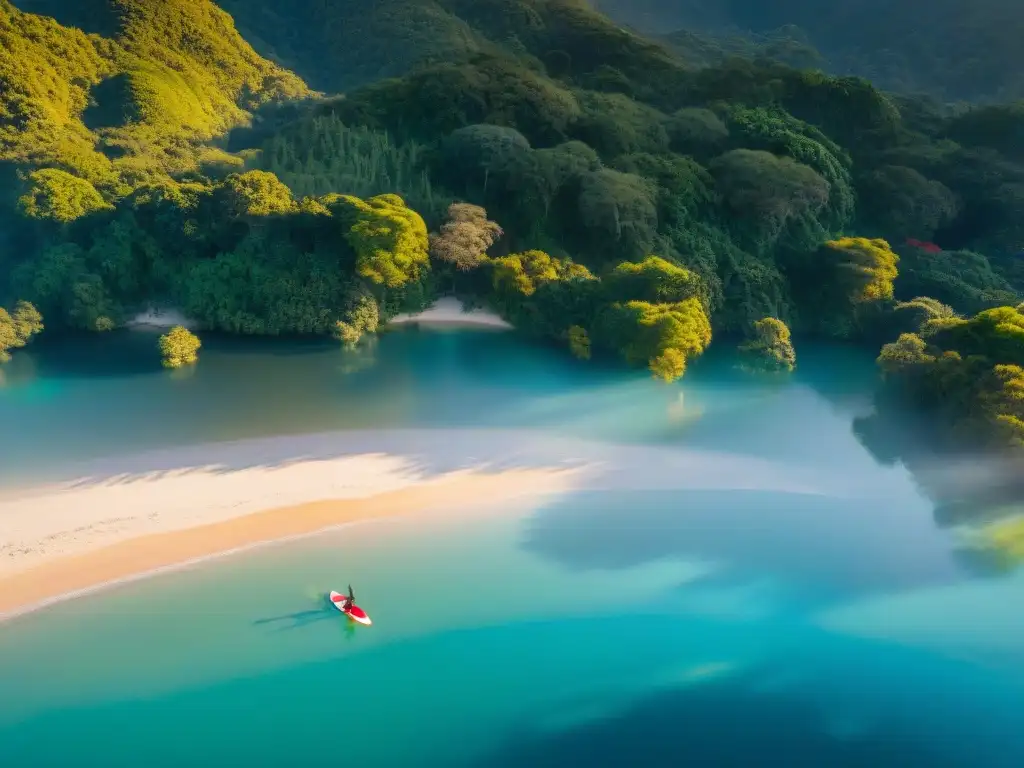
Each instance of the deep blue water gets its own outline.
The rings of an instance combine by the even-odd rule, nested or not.
[[[937,526],[931,503],[903,467],[881,465],[853,436],[852,419],[869,408],[874,374],[870,356],[839,349],[803,349],[797,375],[784,381],[743,376],[723,352],[695,364],[682,385],[660,386],[641,373],[582,363],[496,332],[407,332],[386,333],[373,347],[347,354],[327,345],[208,343],[190,376],[156,368],[148,337],[23,354],[7,369],[0,395],[0,424],[18,439],[0,441],[0,483],[69,474],[82,459],[129,454],[144,465],[147,449],[318,431],[373,429],[392,452],[421,456],[445,442],[514,466],[598,455],[608,468],[597,487],[529,504],[466,500],[471,509],[367,523],[137,582],[0,625],[0,766],[340,765],[507,766],[531,765],[1023,766],[1024,757],[1024,574],[983,575],[960,554],[956,532]],[[370,629],[347,627],[324,602],[323,590],[351,580],[376,623]]]

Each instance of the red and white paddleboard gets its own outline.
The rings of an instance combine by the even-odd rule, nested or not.
[[[340,611],[354,621],[367,626],[372,624],[371,620],[364,610],[354,604],[349,605],[347,596],[335,591],[330,591],[330,599],[333,605]]]

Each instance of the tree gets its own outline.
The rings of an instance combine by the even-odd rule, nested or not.
[[[1024,365],[1024,304],[1015,307],[1007,306],[990,309],[980,313],[969,319],[950,319],[932,323],[928,334],[930,342],[944,349],[954,350],[965,357],[982,357],[994,363]]]
[[[780,157],[762,150],[735,149],[717,158],[708,166],[716,179],[718,188],[728,209],[735,215],[749,218],[754,223],[753,238],[764,247],[774,244],[788,223],[806,214],[814,214],[822,210],[829,202],[830,184],[812,168],[787,157]]]
[[[925,342],[919,335],[912,333],[905,333],[900,335],[897,341],[884,345],[877,359],[878,366],[886,373],[903,373],[908,366],[914,366],[934,362],[935,357],[927,353],[927,346]]]
[[[830,338],[845,339],[861,339],[890,334],[892,329],[892,305],[899,258],[885,240],[854,237],[843,237],[823,243],[812,259],[799,267],[792,267],[791,272],[795,290],[801,298],[808,328]]]
[[[1019,448],[1024,446],[1024,369],[1019,365],[999,364],[992,369],[992,387],[984,394],[983,403],[1002,442]]]
[[[825,244],[826,249],[825,254],[833,256],[839,276],[848,288],[848,299],[855,304],[893,299],[894,281],[898,274],[897,264],[900,260],[885,240],[850,237],[843,237]]]
[[[899,267],[900,275],[895,287],[899,298],[910,298],[918,296],[929,296],[951,306],[960,312],[971,314],[995,307],[1015,303],[1018,295],[1012,283],[995,270],[989,259],[982,254],[969,251],[933,251],[917,247],[901,248]]]
[[[375,299],[367,293],[357,290],[350,293],[349,304],[345,314],[345,319],[336,322],[332,334],[347,347],[351,347],[358,343],[365,333],[375,333],[378,329],[380,317],[379,306]]]
[[[460,128],[452,132],[443,142],[442,149],[446,164],[452,170],[457,170],[461,175],[470,177],[486,189],[490,175],[506,168],[529,153],[531,149],[529,141],[515,129],[498,125],[477,124]]]
[[[448,210],[448,220],[441,228],[441,233],[430,235],[430,247],[431,255],[440,260],[452,264],[459,270],[468,271],[480,265],[485,257],[487,251],[503,234],[501,227],[496,223],[487,219],[486,209],[466,203],[453,203]]]
[[[549,282],[571,279],[592,280],[593,276],[586,267],[567,260],[559,260],[542,251],[532,250],[492,260],[494,289],[500,294],[518,294],[524,297],[530,297],[542,285]]]
[[[657,184],[657,205],[659,222],[669,227],[691,226],[701,218],[706,218],[715,202],[715,197],[712,190],[714,182],[708,171],[690,158],[672,154],[635,153],[616,158],[614,165],[616,170],[645,178]]]
[[[228,212],[234,216],[260,217],[286,214],[298,210],[290,189],[271,172],[259,170],[253,170],[240,174],[232,174],[225,179],[219,193]]]
[[[672,148],[679,152],[699,157],[705,157],[716,152],[729,139],[729,130],[725,123],[711,110],[703,108],[686,107],[676,111],[668,121],[667,129]]]
[[[634,257],[649,251],[653,245],[658,222],[655,185],[642,177],[609,169],[601,169],[583,175],[581,179],[578,207],[581,222],[587,234],[586,240],[595,247]]]
[[[10,360],[10,350],[26,346],[32,338],[44,329],[41,315],[31,303],[18,300],[12,314],[0,306],[0,364]]]
[[[921,333],[934,321],[939,321],[960,318],[952,307],[948,306],[933,298],[923,296],[914,298],[908,301],[896,303],[893,309],[895,325],[903,332]]]
[[[767,317],[754,323],[754,337],[739,347],[740,353],[754,362],[756,366],[775,371],[791,371],[795,366],[796,359],[789,328],[779,318]]]
[[[584,360],[589,360],[591,356],[591,344],[589,336],[585,328],[576,325],[569,328],[567,332],[570,350],[573,355],[579,359]]]
[[[345,237],[356,253],[356,273],[371,282],[389,288],[398,288],[410,282],[417,282],[429,267],[429,239],[426,226],[421,216],[407,207],[399,195],[385,194],[364,200],[348,195],[330,195],[323,199],[328,207],[350,225]]]
[[[649,256],[640,263],[626,262],[621,263],[605,277],[604,282],[610,296],[619,301],[639,300],[657,304],[681,302],[700,293],[699,278],[692,272],[657,256]]]
[[[922,413],[930,416],[947,443],[962,450],[965,444],[977,448],[1004,451],[1024,448],[1024,306],[989,309],[969,319],[950,317],[935,318],[926,323],[921,334],[902,334],[896,342],[885,345],[878,359],[887,387],[903,396],[903,401]]]
[[[201,346],[200,339],[181,325],[174,327],[167,333],[160,336],[158,346],[161,353],[164,367],[171,368],[176,368],[196,363],[198,359],[198,351]]]
[[[886,165],[868,173],[858,184],[859,213],[864,220],[887,236],[902,238],[911,237],[928,241],[938,229],[952,221],[959,211],[956,198],[949,188],[940,182],[928,179],[917,170],[903,166]]]
[[[644,151],[661,152],[667,149],[669,141],[664,125],[665,117],[662,113],[622,93],[600,93],[592,91],[578,91],[576,95],[584,111],[571,127],[573,136],[594,148],[602,158],[610,159],[623,154]]]
[[[654,378],[667,382],[675,381],[684,375],[686,366],[686,358],[681,350],[674,348],[667,348],[663,353],[649,360],[649,368]]]
[[[646,363],[656,377],[671,381],[679,378],[684,374],[687,360],[704,352],[711,340],[711,326],[705,310],[698,299],[691,298],[681,302],[669,304],[653,304],[642,301],[616,302],[606,306],[599,319],[599,326],[602,338],[607,344],[618,351],[627,363],[634,365]]]
[[[30,184],[30,190],[19,199],[19,207],[26,216],[36,219],[49,220],[62,224],[66,224],[94,212],[113,209],[90,182],[59,169],[53,168],[46,168],[29,173],[28,179]]]

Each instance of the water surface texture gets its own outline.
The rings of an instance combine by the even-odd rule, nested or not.
[[[0,412],[6,438],[0,445],[0,484],[72,473],[76,462],[215,441],[371,428],[382,449],[422,456],[447,433],[492,465],[598,459],[604,468],[591,490],[503,507],[472,499],[463,508],[361,524],[126,585],[0,625],[0,764],[7,766],[347,765],[392,766],[1021,766],[1024,757],[1024,574],[982,574],[959,555],[953,532],[935,525],[932,506],[903,467],[880,465],[853,435],[851,420],[869,408],[874,373],[870,357],[839,349],[804,349],[796,376],[783,381],[745,376],[722,353],[699,362],[680,385],[659,386],[643,373],[577,362],[500,332],[400,331],[352,354],[318,344],[208,342],[194,372],[165,372],[153,365],[152,338],[139,335],[20,355],[5,371]],[[349,627],[325,603],[325,592],[351,583],[375,622],[373,628]]]

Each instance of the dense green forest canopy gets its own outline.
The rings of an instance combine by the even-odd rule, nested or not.
[[[911,93],[929,93],[941,99],[996,102],[1024,99],[1024,53],[1018,43],[1024,26],[1024,4],[1008,0],[775,0],[594,0],[594,6],[617,20],[668,42],[690,60],[712,62],[724,52],[768,56],[790,62],[821,66],[837,74],[851,74],[869,78],[883,89]]]
[[[330,334],[352,345],[396,312],[423,307],[443,290],[494,307],[524,332],[561,345],[580,357],[611,354],[672,381],[715,339],[736,343],[770,369],[789,370],[801,338],[814,337],[888,347],[881,357],[891,394],[943,415],[950,434],[983,446],[1018,442],[1016,315],[1024,293],[1024,153],[1020,148],[1024,111],[1012,103],[952,111],[927,98],[889,95],[861,78],[830,76],[767,58],[720,57],[703,68],[613,23],[580,0],[296,0],[277,2],[105,0],[0,2],[0,305],[42,312],[47,333],[110,330],[153,303],[178,307],[203,329],[248,334]],[[9,311],[8,350],[29,340]],[[970,405],[939,409],[935,391]]]

